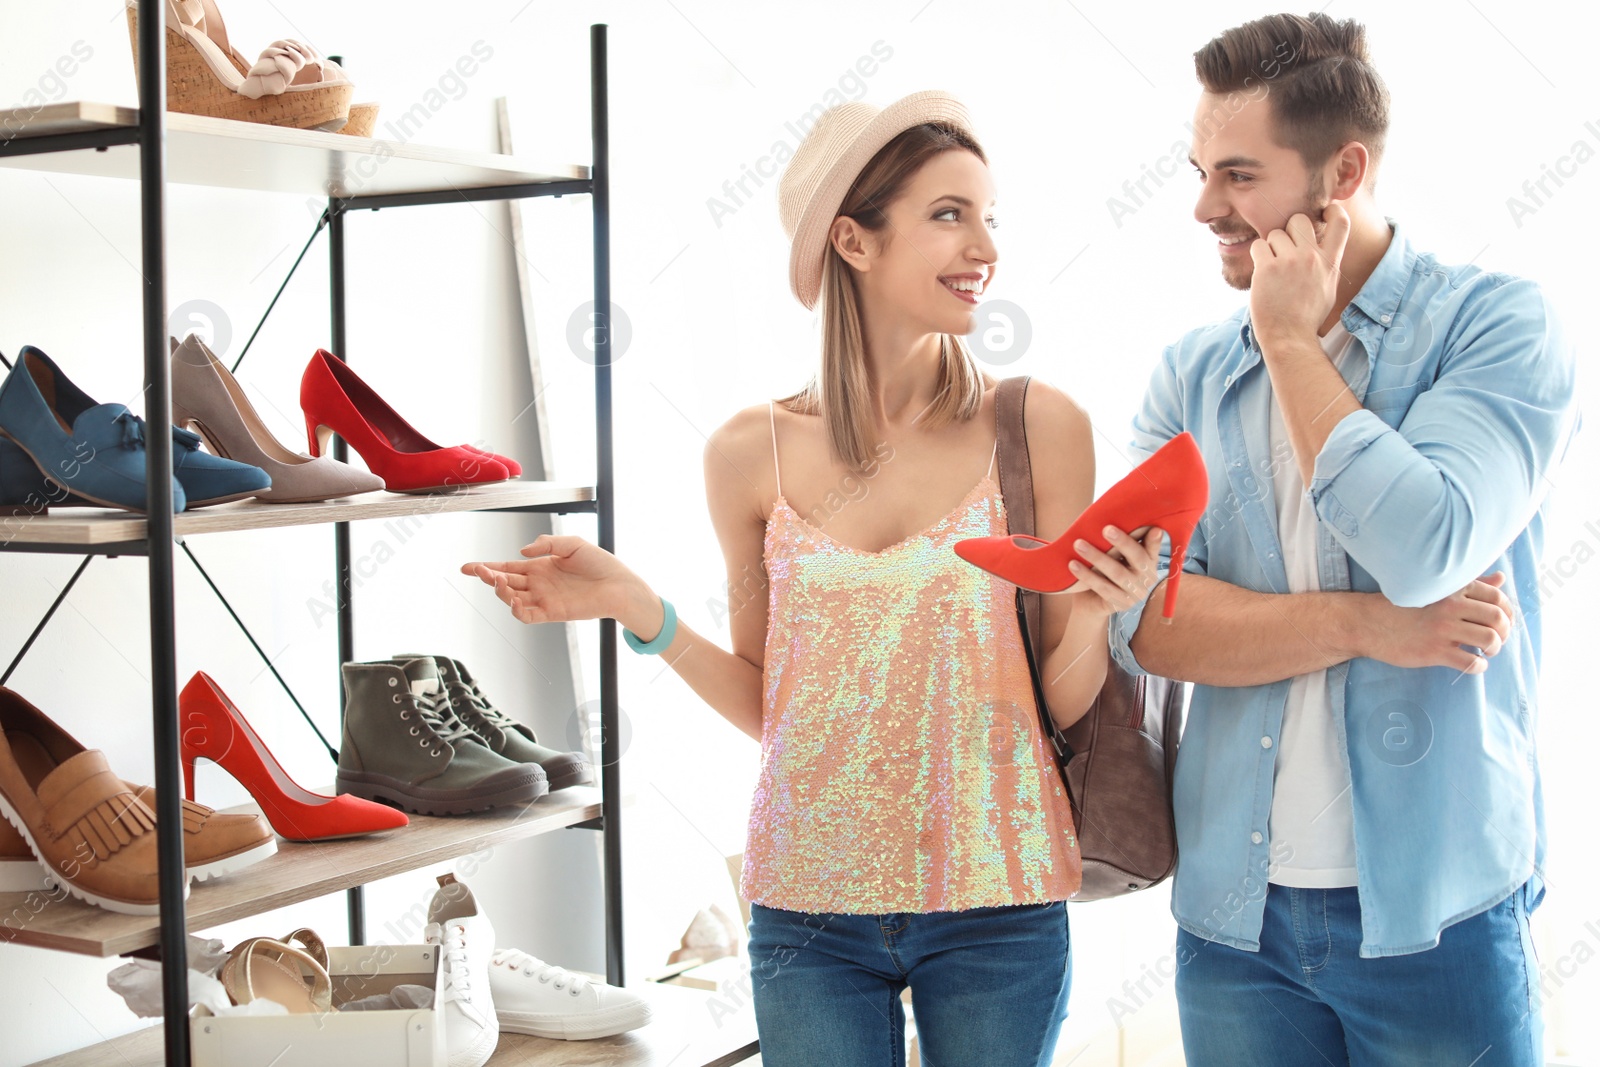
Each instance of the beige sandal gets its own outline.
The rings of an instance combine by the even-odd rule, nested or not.
[[[327,955],[320,938],[309,930],[301,929],[288,936],[290,940],[298,937],[314,951],[304,951],[284,942],[264,937],[250,938],[235,947],[219,971],[218,977],[234,1005],[244,1004],[257,999],[268,999],[282,1005],[291,1013],[325,1013],[331,1010],[332,987],[326,964]],[[310,986],[306,981],[305,971],[310,971]]]
[[[299,940],[307,952],[326,972],[329,967],[329,955],[324,941],[315,931],[308,928],[298,928],[279,940],[287,945]]]
[[[336,132],[352,136],[371,138],[374,133],[380,105],[375,102],[351,104],[347,124]]]
[[[337,131],[347,123],[354,86],[338,65],[320,57],[309,45],[286,39],[273,42],[252,66],[230,42],[220,13],[213,0],[164,0],[168,61],[168,109],[177,112],[292,127]],[[126,8],[138,74],[138,15],[135,0],[128,0]]]

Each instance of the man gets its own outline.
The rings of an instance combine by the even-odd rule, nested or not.
[[[1196,682],[1175,775],[1180,856],[1171,902],[1179,927],[1177,993],[1188,1064],[1542,1064],[1537,968],[1527,918],[1542,896],[1543,823],[1535,741],[1541,503],[1578,422],[1573,395],[1574,359],[1538,287],[1523,279],[1440,263],[1418,251],[1374,203],[1374,183],[1388,125],[1388,93],[1369,60],[1361,24],[1278,14],[1226,31],[1195,55],[1202,88],[1191,154],[1202,183],[1194,217],[1217,235],[1224,280],[1249,294],[1249,305],[1224,322],[1193,331],[1164,351],[1133,429],[1139,459],[1181,431],[1193,433],[1208,462],[1212,502],[1191,543],[1179,607],[1171,625],[1139,606],[1111,620],[1112,649],[1124,668]]]

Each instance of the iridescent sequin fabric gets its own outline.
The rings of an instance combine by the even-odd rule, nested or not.
[[[1014,587],[961,561],[952,550],[956,540],[1005,532],[1004,503],[997,483],[986,475],[948,515],[917,535],[875,554],[841,545],[778,498],[766,528],[765,556],[769,579],[769,626],[765,650],[762,764],[751,810],[741,889],[746,899],[777,909],[842,913],[930,912],[1067,899],[1081,884],[1081,863],[1066,793],[1051,762],[1038,718],[1014,609]]]

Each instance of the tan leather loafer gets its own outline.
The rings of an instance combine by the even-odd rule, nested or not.
[[[138,915],[159,914],[155,815],[109,767],[102,752],[88,749],[14,691],[0,687],[0,814],[13,824],[53,878],[74,896],[112,911]]]
[[[44,891],[49,889],[48,872],[38,861],[18,831],[6,819],[0,819],[0,892],[19,892]]]
[[[182,799],[185,868],[193,879],[201,881],[240,870],[277,853],[276,837],[266,820],[260,815],[244,813],[226,814],[187,799]],[[157,807],[154,787],[128,784],[128,788],[152,811]]]

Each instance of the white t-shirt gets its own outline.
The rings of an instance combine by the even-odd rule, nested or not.
[[[1278,738],[1269,828],[1272,857],[1284,856],[1269,877],[1272,883],[1301,888],[1337,888],[1357,885],[1350,778],[1329,699],[1327,671],[1321,670],[1292,679]],[[1318,516],[1309,502],[1279,406],[1274,397],[1270,417],[1270,455],[1284,457],[1273,473],[1279,534],[1289,594],[1321,590],[1317,561]],[[1347,380],[1352,376],[1351,358],[1365,358],[1365,352],[1342,325],[1336,323],[1320,343]]]

